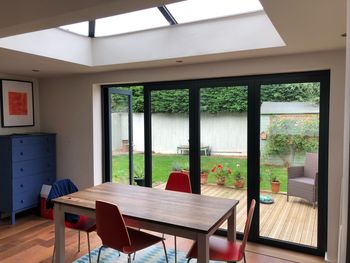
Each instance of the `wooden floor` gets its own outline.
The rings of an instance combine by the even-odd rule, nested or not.
[[[287,202],[285,194],[280,194],[262,193],[270,196],[275,200],[274,204],[260,204],[260,235],[264,237],[272,238],[315,247],[317,246],[317,207],[315,210],[311,204],[300,198],[294,197],[290,197],[289,202]],[[213,185],[202,185],[202,194],[206,195],[240,200],[237,210],[237,230],[243,233],[247,210],[247,191],[236,189],[232,187],[228,187]],[[156,186],[160,188],[164,188],[165,184]],[[221,228],[227,228],[226,222]]]
[[[54,229],[53,222],[29,213],[25,213],[18,216],[15,226],[11,226],[8,219],[4,219],[0,221],[0,263],[38,263],[40,262],[47,263],[51,262],[54,242]],[[326,262],[322,258],[270,247],[249,243],[246,250],[247,260],[248,263],[289,263],[293,262],[308,263],[322,263]],[[83,255],[87,253],[86,235],[82,235],[81,252],[77,252],[77,232],[75,231],[66,229],[66,262],[71,262]],[[192,243],[192,241],[184,239],[178,238],[178,249],[185,252],[188,250]],[[98,247],[102,244],[95,231],[91,235],[91,244],[92,248]],[[166,240],[167,247],[173,247],[173,238],[166,235],[167,241]]]

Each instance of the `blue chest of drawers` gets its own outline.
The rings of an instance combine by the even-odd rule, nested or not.
[[[0,213],[11,213],[11,223],[15,225],[15,214],[22,211],[39,206],[40,191],[43,184],[52,184],[56,179],[56,149],[55,134],[39,133],[41,134],[15,135],[0,136]]]

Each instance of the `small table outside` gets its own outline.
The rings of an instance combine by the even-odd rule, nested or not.
[[[184,153],[189,152],[189,145],[181,145],[177,147],[177,154],[186,154]],[[210,151],[209,146],[201,146],[200,148],[200,152],[203,152],[205,156],[208,156],[210,154],[209,149]]]

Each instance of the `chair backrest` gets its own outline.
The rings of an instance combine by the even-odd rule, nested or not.
[[[69,179],[62,179],[52,184],[52,187],[49,194],[47,198],[47,207],[52,208],[53,206],[52,199],[53,199],[66,195],[79,191],[76,185]],[[69,222],[74,223],[78,222],[80,218],[80,216],[75,214],[65,213],[65,220]]]
[[[250,229],[253,216],[256,203],[255,199],[252,199],[249,210],[245,225],[243,239],[240,248],[240,252],[243,254],[245,250],[246,245],[248,238]]]
[[[165,189],[166,190],[176,191],[181,192],[192,193],[190,180],[188,174],[180,172],[174,172],[170,173]]]
[[[315,178],[318,171],[318,153],[306,153],[305,157],[304,174],[305,177],[314,178]]]
[[[113,204],[101,201],[96,201],[96,225],[97,233],[101,239],[103,245],[123,252],[123,247],[132,245],[131,244],[130,238],[123,218],[117,206]]]

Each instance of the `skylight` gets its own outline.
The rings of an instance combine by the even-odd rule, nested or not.
[[[167,21],[158,9],[159,8],[151,8],[138,11],[128,13],[105,18],[98,19],[96,20],[95,35],[97,37],[106,36],[136,31],[147,29],[155,28],[165,26],[169,26],[169,23]]]
[[[87,21],[86,22],[82,22],[68,25],[62,26],[60,28],[77,34],[85,36],[88,36],[89,24]]]
[[[202,20],[219,17],[221,17],[242,14],[256,11],[263,10],[263,8],[258,0],[189,0],[166,5],[167,8],[174,17],[178,23],[183,23]]]

